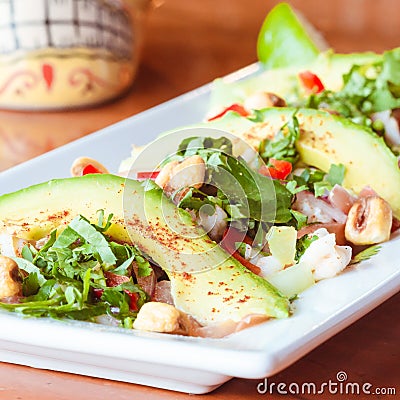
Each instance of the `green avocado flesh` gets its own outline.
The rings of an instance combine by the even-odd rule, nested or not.
[[[54,229],[62,229],[75,217],[80,214],[93,222],[97,222],[97,211],[101,209],[107,214],[113,214],[113,224],[106,233],[115,241],[134,243],[166,271],[171,281],[172,294],[176,307],[192,316],[203,324],[207,324],[229,320],[237,321],[250,314],[261,314],[269,317],[282,318],[289,316],[289,301],[265,280],[252,273],[209,238],[204,231],[195,224],[188,213],[178,208],[163,194],[161,189],[152,187],[146,190],[144,183],[107,174],[102,175],[96,174],[76,178],[58,179],[26,188],[0,197],[0,233],[6,233],[29,240],[37,240],[47,235]]]
[[[207,125],[228,131],[242,139],[257,149],[261,140],[273,137],[288,120],[295,114],[299,122],[301,131],[297,146],[298,151],[303,162],[327,172],[332,164],[343,164],[345,168],[344,186],[358,194],[364,187],[369,186],[390,204],[396,217],[400,219],[400,171],[396,157],[381,138],[371,130],[348,120],[319,110],[286,108],[270,108],[262,111],[263,122],[253,122],[232,112],[217,120],[207,123]]]

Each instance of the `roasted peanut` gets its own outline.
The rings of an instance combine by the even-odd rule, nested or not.
[[[21,278],[19,274],[19,269],[17,263],[12,259],[8,257],[0,255],[0,299],[20,295],[22,291],[22,282]]]
[[[180,323],[181,315],[180,311],[173,306],[169,304],[158,302],[148,302],[142,306],[133,325],[134,330],[135,329],[156,332],[172,333],[178,331],[180,328]]]
[[[155,181],[167,194],[171,194],[181,189],[189,187],[199,188],[203,185],[205,176],[205,162],[199,155],[195,155],[185,159],[181,162],[173,161],[165,165],[161,170]]]
[[[357,245],[368,245],[383,242],[389,240],[391,231],[392,221],[392,211],[389,205],[385,200],[378,196],[369,196],[367,197],[363,197],[357,200],[350,209],[345,227],[345,236],[348,241]]]
[[[244,107],[249,110],[258,110],[271,107],[285,107],[286,105],[285,100],[273,93],[265,92],[257,92],[247,98],[244,103]]]
[[[174,170],[179,164],[179,162],[177,161],[171,161],[162,167],[162,168],[157,176],[155,180],[155,183],[163,189],[165,188],[170,180]]]

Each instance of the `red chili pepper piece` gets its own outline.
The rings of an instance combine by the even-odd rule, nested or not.
[[[85,166],[82,171],[82,175],[91,174],[99,174],[103,173],[91,164],[89,164]]]
[[[138,304],[139,296],[137,293],[133,293],[127,290],[124,290],[124,291],[130,298],[130,304],[129,306],[130,310],[134,311],[138,311]]]
[[[235,242],[242,242],[251,245],[252,243],[252,239],[234,228],[228,227],[224,233],[223,238],[219,244],[223,248],[244,266],[248,269],[255,274],[259,275],[261,271],[260,268],[244,258],[235,248]]]
[[[106,283],[108,287],[114,287],[122,284],[129,281],[128,276],[118,275],[108,271],[104,273],[106,279]],[[123,291],[129,296],[130,300],[129,305],[130,309],[134,311],[138,311],[138,305],[139,295],[128,290]],[[97,288],[93,288],[93,294],[95,298],[100,299],[104,291],[103,289]]]
[[[246,117],[250,115],[250,114],[242,105],[235,103],[225,108],[223,111],[216,115],[208,119],[208,121],[211,121],[220,118],[225,115],[228,111],[233,111],[237,113],[242,116]]]
[[[103,289],[97,288],[93,288],[93,294],[96,299],[100,299],[104,291]]]
[[[159,171],[142,171],[137,173],[137,180],[141,180],[150,179],[155,180],[159,174],[161,172]]]
[[[232,256],[236,259],[244,266],[252,272],[257,275],[259,275],[261,271],[261,270],[259,267],[242,257],[238,251],[234,251],[236,252],[232,253]]]
[[[130,302],[129,306],[130,310],[134,311],[138,311],[138,303],[139,297],[137,293],[133,293],[127,290],[124,290],[124,291],[130,298]],[[103,294],[104,290],[99,288],[93,288],[93,294],[96,299],[100,300]]]
[[[285,160],[279,160],[272,158],[268,160],[270,165],[271,163],[271,166],[266,166],[264,165],[260,167],[259,172],[259,173],[272,178],[273,179],[277,179],[282,180],[286,179],[289,174],[291,173],[292,169],[292,164],[289,162]]]
[[[304,71],[299,73],[299,77],[304,87],[309,91],[314,93],[318,93],[322,92],[325,88],[319,77],[315,74],[310,71]]]

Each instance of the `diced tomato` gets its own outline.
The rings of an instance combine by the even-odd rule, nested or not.
[[[260,274],[261,270],[260,268],[244,258],[235,248],[235,243],[242,242],[251,245],[252,243],[252,239],[234,228],[228,227],[224,233],[223,238],[219,244],[223,248],[236,259],[244,266],[252,272],[256,274]]]
[[[139,295],[137,293],[133,293],[127,290],[125,290],[125,294],[126,292],[130,298],[130,310],[134,311],[138,311],[138,305],[137,303],[139,299]]]
[[[310,71],[307,70],[299,73],[299,77],[304,87],[309,91],[313,93],[318,93],[322,92],[325,88],[319,77],[315,74]]]
[[[150,179],[155,180],[159,174],[161,172],[159,171],[139,171],[136,176],[137,180],[141,180]]]
[[[208,119],[208,121],[211,121],[220,118],[225,115],[228,111],[233,111],[237,113],[242,116],[246,117],[250,115],[250,114],[242,105],[235,103],[225,108],[223,111],[216,115]]]
[[[103,273],[106,278],[106,282],[108,287],[114,287],[120,285],[124,283],[129,282],[130,279],[126,276],[122,275],[118,275],[108,271]],[[131,292],[128,290],[124,290],[124,291],[130,298],[130,310],[135,311],[139,310],[138,309],[138,305],[137,303],[139,299],[139,295],[136,293]],[[98,296],[98,295],[94,292],[95,297],[100,298],[102,294],[102,290],[100,289],[94,289],[95,292],[95,290],[101,290],[101,293],[99,297]]]
[[[271,164],[271,166],[266,166],[264,165],[260,167],[259,172],[259,173],[272,178],[273,179],[277,179],[282,180],[286,179],[291,172],[292,170],[292,164],[289,162],[285,160],[279,160],[273,158],[269,159],[269,164]]]
[[[89,164],[85,166],[82,171],[82,175],[91,174],[99,174],[103,173],[91,164]]]
[[[96,299],[100,299],[104,291],[103,289],[97,288],[93,288],[93,294]]]
[[[139,295],[137,293],[133,293],[127,290],[124,290],[125,293],[129,296],[130,300],[129,308],[133,311],[138,311],[138,305],[137,303],[139,299]],[[104,290],[99,288],[93,288],[93,294],[96,299],[100,300],[103,294]]]

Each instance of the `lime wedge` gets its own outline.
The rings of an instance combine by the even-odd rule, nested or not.
[[[321,51],[328,47],[324,40],[317,30],[302,17],[295,13],[293,9],[286,3],[280,3],[271,10],[264,21],[258,36],[257,47],[258,58],[267,69],[307,64],[313,61]]]

